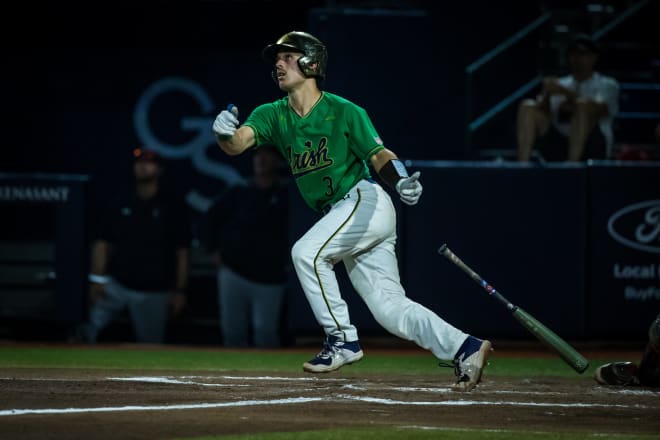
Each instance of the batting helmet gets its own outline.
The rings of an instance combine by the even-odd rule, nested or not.
[[[263,59],[269,63],[274,63],[277,55],[280,52],[286,51],[302,53],[302,57],[298,59],[298,65],[306,77],[317,77],[321,79],[325,78],[327,63],[327,51],[325,45],[318,39],[309,33],[298,31],[292,31],[282,36],[276,43],[266,46],[262,52]]]

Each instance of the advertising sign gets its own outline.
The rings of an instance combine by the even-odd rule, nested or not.
[[[589,167],[590,233],[589,253],[591,257],[588,307],[591,332],[594,336],[621,338],[644,338],[651,321],[660,311],[660,165],[640,164],[597,165]]]

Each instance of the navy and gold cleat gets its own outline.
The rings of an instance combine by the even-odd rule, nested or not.
[[[457,391],[470,391],[475,388],[480,381],[484,369],[487,365],[488,359],[492,350],[492,345],[490,341],[486,340],[481,340],[470,335],[463,344],[454,359],[455,372],[457,380],[453,387]]]
[[[326,336],[322,351],[317,354],[314,358],[303,364],[304,371],[312,373],[321,373],[334,371],[340,368],[344,365],[351,364],[360,360],[363,356],[363,352],[360,347],[359,341],[345,342],[334,336]]]

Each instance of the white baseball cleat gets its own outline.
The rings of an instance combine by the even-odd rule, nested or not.
[[[344,365],[351,364],[360,360],[363,356],[363,352],[360,347],[359,341],[345,342],[334,336],[329,335],[325,337],[323,348],[314,358],[303,364],[304,371],[312,373],[321,373],[333,371],[339,369]]]
[[[470,335],[462,347],[463,350],[458,353],[454,359],[455,373],[457,377],[457,381],[452,388],[459,391],[469,391],[475,388],[481,380],[483,370],[487,365],[488,359],[492,350],[492,345],[490,341],[486,340],[481,340]]]

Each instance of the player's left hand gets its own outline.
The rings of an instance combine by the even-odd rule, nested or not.
[[[405,178],[399,180],[396,185],[396,189],[399,194],[401,200],[406,204],[411,206],[417,204],[422,193],[423,188],[421,184],[418,180],[421,174],[421,171],[416,171],[412,176]]]

